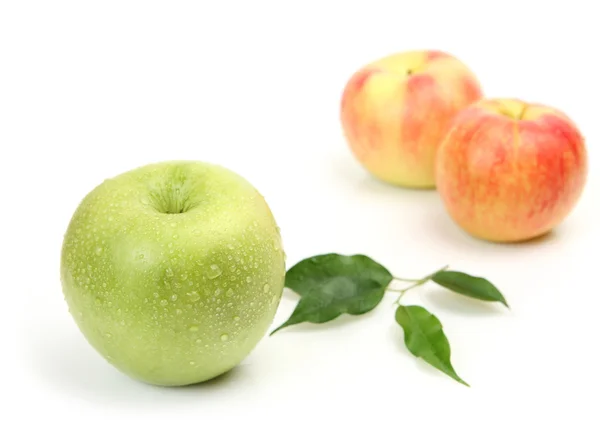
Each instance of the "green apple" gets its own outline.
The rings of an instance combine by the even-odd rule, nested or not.
[[[61,258],[61,279],[66,302],[79,328],[89,343],[117,369],[138,380],[156,385],[173,386],[202,382],[224,373],[240,363],[265,335],[272,322],[282,294],[285,276],[285,257],[277,224],[264,198],[248,181],[231,171],[217,165],[190,161],[169,161],[140,167],[105,181],[90,192],[76,209],[64,237]]]

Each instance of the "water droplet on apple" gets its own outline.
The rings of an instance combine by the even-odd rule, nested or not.
[[[224,342],[229,340],[229,335],[225,333],[220,336],[221,341],[223,341]]]
[[[176,225],[176,222],[171,222],[170,225],[172,227],[176,227],[177,223]]]
[[[193,366],[193,365],[197,364],[193,361],[190,361],[189,364]]]
[[[182,314],[183,311],[180,309],[176,309],[175,313],[176,311],[176,314],[180,315],[178,314]]]
[[[97,247],[95,250],[95,254],[99,256],[100,255],[101,255],[103,250],[102,247]]]
[[[110,339],[111,337],[112,339],[112,334],[110,333],[105,333],[105,337]]]
[[[197,332],[199,328],[197,327],[199,326],[193,325],[189,327],[189,331],[193,332]]]
[[[107,301],[107,306],[110,307],[112,307],[112,303],[110,300],[108,303]]]
[[[179,237],[179,235],[177,234],[175,234],[171,237],[174,239],[178,239]]]
[[[169,248],[172,248],[173,247],[173,243],[171,242],[169,242],[168,245]]]
[[[158,292],[154,292],[153,295],[156,299],[157,298],[159,297],[159,293]]]
[[[199,344],[203,341],[201,339],[197,339],[196,338],[195,343]]]
[[[218,265],[214,264],[211,264],[208,271],[207,275],[209,279],[213,279],[218,277],[222,274],[222,270],[221,269]]]
[[[192,291],[186,294],[189,298],[191,302],[196,302],[200,299],[200,295],[195,291]]]
[[[246,277],[246,282],[249,283],[252,281],[252,278],[249,276]]]
[[[174,274],[172,269],[171,268],[167,268],[165,271],[166,276],[169,277],[173,277]]]
[[[162,299],[159,303],[160,303],[160,305],[164,307],[165,306],[167,306],[168,302],[166,299]]]
[[[234,246],[232,244],[228,244],[227,247],[231,250],[235,249],[234,248]]]
[[[171,294],[171,299],[172,301],[176,301],[178,297],[177,294],[173,294],[172,296]]]
[[[234,294],[233,290],[230,288],[229,288],[226,293],[227,297],[232,297]]]
[[[101,299],[97,297],[96,299],[95,297],[95,303],[96,305],[100,305],[102,304],[102,300]]]
[[[235,321],[239,321],[240,319],[240,317],[236,315],[236,316],[233,317],[234,322]]]
[[[143,253],[139,253],[137,257],[139,261],[140,260],[143,260],[145,256]]]
[[[268,293],[270,290],[270,286],[267,282],[263,287],[263,291],[264,293]]]
[[[181,277],[180,275],[182,281],[183,281],[187,280],[188,276],[188,274],[187,273],[183,273],[182,275],[181,273]]]

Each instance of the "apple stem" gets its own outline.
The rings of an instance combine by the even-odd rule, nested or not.
[[[528,106],[526,105],[524,105],[520,113],[519,114],[517,119],[520,120],[522,120],[525,114],[528,109]]]

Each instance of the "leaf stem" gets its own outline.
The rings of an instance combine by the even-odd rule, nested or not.
[[[415,279],[403,278],[394,276],[393,279],[398,281],[405,282],[418,282],[422,279]]]
[[[401,293],[400,294],[394,303],[395,305],[399,305],[400,300],[408,291],[424,284],[431,280],[434,275],[449,268],[449,265],[445,265],[445,266],[432,273],[431,273],[424,277],[420,279],[407,279],[396,277],[394,277],[394,280],[411,282],[415,282],[410,285],[402,289],[398,289],[388,288],[388,291]]]

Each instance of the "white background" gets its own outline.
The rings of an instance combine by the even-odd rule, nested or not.
[[[551,434],[569,440],[597,440],[599,300],[598,273],[600,170],[597,148],[600,139],[598,42],[600,38],[594,1],[541,1],[306,1],[47,1],[5,0],[0,5],[0,153],[2,305],[2,375],[0,440],[56,434],[60,439],[264,439],[438,439],[542,439]],[[328,252],[368,254],[399,276],[418,277],[446,265],[491,279],[504,292],[513,310],[460,298],[429,286],[406,295],[407,301],[426,306],[441,319],[451,344],[453,365],[472,388],[461,386],[408,354],[393,318],[393,295],[367,316],[320,325],[297,326],[262,340],[253,353],[230,374],[204,385],[175,389],[156,388],[130,380],[103,361],[86,343],[68,314],[60,289],[59,259],[62,236],[79,200],[103,179],[147,163],[169,159],[196,159],[220,163],[245,176],[264,194],[280,224],[290,265],[303,258]],[[450,222],[435,192],[402,190],[377,183],[353,160],[341,136],[338,114],[341,90],[350,74],[367,61],[393,52],[425,48],[441,49],[457,55],[476,72],[488,96],[507,96],[546,103],[562,109],[576,121],[588,142],[591,165],[588,185],[578,206],[554,234],[541,241],[519,245],[495,245],[471,239]],[[298,299],[286,290],[274,326],[287,318]]]

